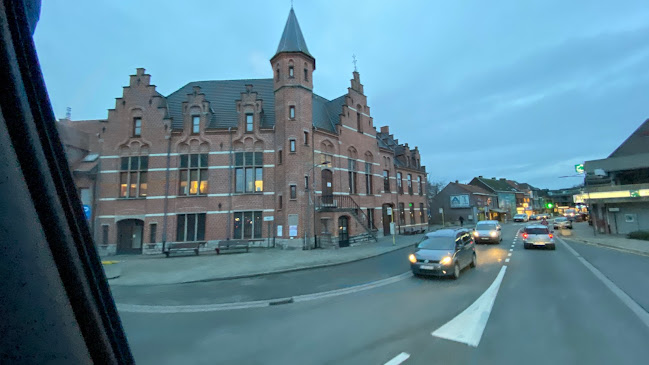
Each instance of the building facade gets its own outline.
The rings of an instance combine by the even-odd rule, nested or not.
[[[497,195],[477,186],[464,184],[455,181],[448,184],[431,200],[431,212],[433,222],[438,223],[457,223],[462,216],[467,224],[474,223],[481,220],[485,220],[496,219],[498,214],[493,210],[498,210],[498,206]]]
[[[371,240],[390,232],[391,210],[399,231],[427,226],[425,182],[427,178],[426,169],[421,164],[419,150],[398,142],[386,127],[375,128],[359,73],[354,71],[347,92],[331,101],[314,93],[315,58],[309,51],[292,8],[276,53],[270,58],[269,79],[206,81],[191,82],[167,96],[160,94],[143,68],[137,69],[94,137],[97,144],[95,204],[92,221],[94,234],[100,253],[159,253],[167,242],[194,241],[205,242],[204,249],[210,249],[220,240],[243,239],[260,246],[275,245],[288,248],[312,248],[318,246],[346,246],[356,241]]]
[[[479,176],[473,178],[469,183],[469,185],[478,186],[498,196],[498,207],[491,212],[499,214],[498,220],[506,219],[505,214],[510,220],[514,215],[518,214],[519,207],[522,207],[525,198],[523,193],[510,185],[505,178],[496,179],[495,177],[490,179]]]
[[[574,203],[579,204],[584,203],[588,205],[594,229],[599,233],[626,234],[634,231],[649,230],[649,120],[645,120],[608,158],[598,160],[586,161],[584,165],[584,186],[581,191],[573,196]]]

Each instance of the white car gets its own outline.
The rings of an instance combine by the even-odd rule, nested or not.
[[[529,218],[527,214],[517,214],[513,217],[513,221],[516,222],[528,222],[529,220]]]
[[[501,226],[498,221],[492,220],[486,220],[484,221],[479,221],[474,228],[473,233],[475,243],[494,243],[499,244],[502,240]]]

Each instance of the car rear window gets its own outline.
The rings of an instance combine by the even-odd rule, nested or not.
[[[531,234],[549,234],[549,229],[545,228],[526,228],[525,231],[526,233]]]

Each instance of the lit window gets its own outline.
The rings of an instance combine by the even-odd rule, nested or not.
[[[207,194],[208,182],[208,154],[186,154],[180,156],[179,183],[179,195],[200,195]]]
[[[261,211],[255,211],[251,212],[233,212],[234,217],[233,238],[236,239],[253,239],[262,237],[262,229],[263,223]]]
[[[263,152],[237,152],[235,155],[235,193],[258,193],[263,192]]]
[[[129,157],[121,157],[120,188],[120,197],[125,198],[130,198],[145,197],[147,194],[147,190],[148,186],[147,182],[148,156],[133,156]]]

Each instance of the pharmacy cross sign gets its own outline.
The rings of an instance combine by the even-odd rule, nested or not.
[[[584,172],[584,165],[582,164],[576,164],[575,167],[575,171],[580,174],[583,174]]]

